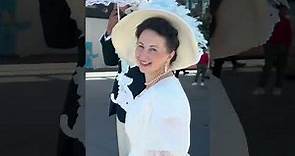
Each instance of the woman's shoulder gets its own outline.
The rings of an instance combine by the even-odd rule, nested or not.
[[[181,85],[181,84],[178,79],[175,76],[171,76],[166,78],[158,82],[153,89],[155,94],[160,98],[174,97],[174,100],[176,96],[178,98],[182,97],[186,97],[185,93]]]
[[[170,115],[176,115],[178,111],[180,115],[181,114],[186,113],[189,111],[189,102],[187,97],[178,79],[174,77],[168,77],[170,78],[163,79],[158,85],[153,88],[154,90],[153,95],[154,93],[153,100],[153,107],[159,112],[169,112],[174,113]]]

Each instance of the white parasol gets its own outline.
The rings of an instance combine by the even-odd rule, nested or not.
[[[86,0],[85,4],[86,6],[90,6],[98,4],[102,4],[106,6],[110,5],[112,3],[116,4],[118,12],[119,12],[119,8],[127,5],[133,6],[137,6],[138,5],[142,2],[149,1],[147,0]],[[118,14],[118,20],[120,20],[120,14]]]

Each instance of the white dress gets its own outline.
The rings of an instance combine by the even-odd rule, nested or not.
[[[120,102],[121,107],[126,110],[126,114],[125,129],[130,142],[130,152],[128,156],[189,156],[188,152],[190,144],[190,127],[191,113],[188,99],[178,79],[174,75],[161,80],[157,83],[149,88],[142,91],[143,92],[133,99],[126,102]]]

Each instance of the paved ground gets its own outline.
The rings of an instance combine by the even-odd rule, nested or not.
[[[294,156],[295,152],[294,148],[295,142],[295,99],[294,95],[295,89],[295,83],[294,79],[286,79],[282,95],[278,97],[269,94],[262,96],[254,96],[251,94],[255,87],[261,68],[254,67],[252,68],[248,68],[237,71],[225,70],[223,74],[222,81],[235,109],[238,113],[243,126],[245,130],[248,142],[250,155],[253,156],[261,156],[265,155],[270,156]]]
[[[1,106],[0,113],[0,156],[15,156],[19,155],[40,156],[52,156],[56,155],[57,140],[59,121],[59,116],[64,106],[64,102],[67,89],[69,83],[70,75],[73,69],[74,63],[70,63],[68,64],[46,64],[36,65],[28,64],[5,66],[0,66],[0,102]],[[10,75],[3,76],[8,73]],[[62,70],[56,70],[62,68]]]

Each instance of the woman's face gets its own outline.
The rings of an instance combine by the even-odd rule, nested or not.
[[[137,44],[136,53],[135,53],[138,66],[139,66],[140,71],[146,74],[155,75],[164,72],[166,63],[170,61],[173,56],[175,52],[169,53],[168,49],[166,45],[166,39],[163,37],[159,35],[154,31],[149,29],[145,29],[141,34],[138,39]]]

